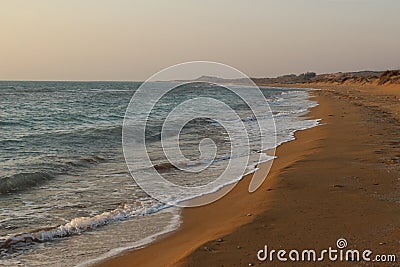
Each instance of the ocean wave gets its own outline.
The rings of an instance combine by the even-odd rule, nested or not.
[[[106,160],[105,158],[98,156],[90,156],[92,157],[87,157],[83,158],[73,161],[69,161],[65,164],[72,166],[77,167],[86,167],[92,164],[95,164],[100,163]]]
[[[154,213],[171,206],[161,203],[150,206],[146,206],[145,204],[137,205],[124,204],[114,210],[105,212],[91,217],[84,217],[74,218],[65,224],[52,227],[37,229],[27,233],[21,233],[6,237],[0,238],[0,250],[8,250],[15,246],[21,246],[34,243],[48,242],[58,238],[63,238],[84,233],[85,232],[93,230],[99,227],[107,225],[113,222],[122,221],[136,217]]]
[[[16,126],[23,125],[21,126],[26,125],[22,122],[18,121],[13,120],[15,121],[8,121],[0,120],[0,126]]]
[[[3,85],[5,86],[0,85],[0,89],[15,89],[15,87],[13,86]]]
[[[153,165],[153,166],[156,170],[161,172],[175,169],[178,169],[175,165],[169,162],[165,162],[161,163]]]
[[[11,192],[18,191],[29,188],[33,187],[53,178],[54,178],[54,174],[43,172],[34,172],[30,173],[27,172],[23,173],[18,173],[11,176],[0,179],[0,194],[6,194]]]
[[[107,126],[85,127],[79,127],[61,130],[57,130],[38,132],[26,133],[19,136],[11,139],[6,139],[0,140],[0,144],[2,143],[15,142],[19,142],[28,141],[37,142],[41,141],[46,142],[46,140],[52,139],[52,141],[61,140],[69,140],[76,141],[77,139],[94,140],[97,138],[111,137],[113,140],[116,137],[121,137],[122,133],[122,125],[116,125],[114,126]]]
[[[17,173],[7,177],[0,178],[0,195],[9,193],[22,191],[42,184],[49,180],[53,179],[58,175],[66,174],[66,173],[86,167],[90,167],[90,165],[97,164],[105,161],[106,159],[102,157],[98,156],[90,156],[75,160],[69,161],[62,163],[55,163],[47,165],[45,170],[39,171],[29,172],[25,172]]]
[[[309,107],[305,108],[295,109],[294,110],[286,111],[279,111],[275,113],[274,112],[274,117],[284,116],[294,114],[299,114],[307,112],[309,109]]]

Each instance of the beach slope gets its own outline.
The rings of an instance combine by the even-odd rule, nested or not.
[[[203,207],[183,209],[183,226],[177,231],[142,249],[128,252],[99,264],[99,266],[250,266],[269,263],[258,261],[256,253],[266,245],[272,249],[314,249],[318,251],[336,246],[336,241],[340,238],[346,238],[349,248],[370,249],[376,254],[399,254],[400,250],[400,179],[400,142],[399,138],[400,126],[399,106],[400,98],[397,89],[365,88],[357,86],[322,86],[324,90],[312,92],[320,105],[312,110],[309,116],[313,118],[322,118],[322,126],[302,131],[296,133],[296,140],[282,145],[277,150],[278,159],[274,161],[270,174],[260,189],[250,195],[247,191],[250,176],[246,177],[226,196],[218,201]],[[348,262],[293,263],[297,266],[350,266]],[[275,260],[274,265],[286,266],[290,264]]]

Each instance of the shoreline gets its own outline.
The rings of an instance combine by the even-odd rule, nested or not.
[[[313,115],[323,118],[323,126],[299,132],[299,135],[309,136],[310,132],[321,131],[317,149],[303,160],[297,161],[279,175],[277,183],[277,190],[273,191],[269,197],[270,208],[257,217],[254,221],[239,228],[223,237],[224,242],[208,241],[180,262],[180,266],[251,266],[272,264],[268,261],[260,262],[255,254],[267,244],[269,249],[314,249],[319,252],[330,247],[336,248],[336,241],[341,238],[346,238],[349,249],[372,250],[374,255],[396,255],[398,265],[400,253],[400,192],[400,142],[398,138],[400,127],[400,87],[361,87],[356,85],[336,87],[331,85],[325,85],[321,91],[316,92],[320,105],[312,110]],[[354,263],[330,261],[326,259],[321,262],[292,262],[296,266],[354,266]],[[275,256],[274,266],[288,266],[290,262],[279,262]],[[360,262],[356,266],[376,266],[376,263]],[[389,262],[384,266],[399,266],[394,262]],[[204,247],[211,247],[213,252],[207,252]]]
[[[279,144],[274,150],[277,157],[273,160],[260,163],[257,167],[261,171],[266,168],[271,168],[267,178],[256,192],[248,193],[247,189],[254,173],[246,174],[227,195],[213,203],[203,206],[191,208],[183,208],[180,226],[175,230],[158,236],[154,241],[141,247],[124,251],[117,255],[105,259],[101,261],[95,262],[95,266],[173,266],[181,264],[182,260],[197,248],[198,246],[207,241],[212,237],[218,238],[233,231],[240,226],[251,222],[256,215],[265,210],[256,203],[252,204],[250,208],[246,209],[249,213],[244,213],[235,218],[236,209],[230,211],[231,218],[227,216],[220,216],[219,226],[210,233],[203,234],[201,239],[193,242],[186,248],[182,254],[176,251],[168,252],[168,257],[155,259],[150,256],[159,249],[165,250],[167,247],[178,246],[182,237],[186,237],[195,231],[190,229],[198,222],[197,217],[209,214],[212,209],[214,214],[219,211],[213,206],[225,206],[232,203],[237,203],[238,194],[242,197],[250,196],[256,194],[257,202],[263,199],[262,194],[273,190],[274,182],[273,177],[277,177],[282,170],[291,164],[303,158],[315,148],[317,140],[310,140],[307,151],[300,151],[303,142],[303,135],[299,132],[304,132],[321,126],[321,124],[309,128],[298,130],[294,133],[293,139]],[[191,201],[206,198],[222,193],[226,190],[230,190],[231,184],[217,191],[203,196],[197,197]],[[309,109],[307,113],[301,116],[311,119],[321,119],[311,115],[313,109],[319,106],[318,101],[316,106]],[[224,219],[232,219],[228,228],[223,222]],[[285,148],[295,142],[300,143],[291,148]],[[216,218],[209,218],[207,222],[213,223]],[[317,98],[310,94],[310,99],[314,100]],[[229,197],[227,204],[222,200]],[[203,226],[207,223],[203,221],[199,228]],[[172,244],[169,244],[171,239],[175,239]],[[295,155],[288,155],[293,151]]]
[[[216,202],[206,206],[183,209],[183,223],[178,230],[141,249],[127,252],[97,264],[101,266],[251,266],[269,262],[258,262],[256,255],[257,251],[267,244],[273,248],[297,249],[306,248],[323,249],[336,244],[336,240],[342,237],[348,239],[349,247],[370,249],[376,252],[400,255],[400,247],[398,243],[400,239],[400,178],[400,144],[397,133],[400,129],[400,91],[398,87],[365,87],[354,85],[334,85],[327,84],[315,86],[325,90],[312,91],[320,106],[312,108],[307,117],[322,118],[321,126],[295,132],[295,140],[283,144],[276,149],[277,156],[268,177],[257,191],[251,194],[247,192],[249,176],[242,179],[230,193]],[[302,262],[295,265],[306,266],[322,266],[316,263],[312,264]],[[337,262],[334,266],[349,266],[344,262]],[[286,266],[284,262],[275,262],[276,265]],[[330,262],[323,262],[324,267]]]

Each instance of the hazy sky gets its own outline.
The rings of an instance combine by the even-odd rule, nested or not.
[[[218,0],[142,0],[0,0],[0,80],[143,80],[165,67],[182,62],[196,60],[209,60],[228,64],[253,77],[274,76],[289,73],[299,73],[307,71],[327,72],[369,69],[380,70],[391,68],[400,68],[400,0],[258,0],[248,1]]]

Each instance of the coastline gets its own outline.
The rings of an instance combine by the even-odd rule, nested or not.
[[[308,129],[295,131],[294,140],[282,143],[275,150],[276,160],[259,163],[258,168],[271,168],[267,178],[257,191],[250,194],[248,190],[249,183],[252,179],[253,173],[246,175],[227,195],[215,202],[204,206],[192,208],[184,208],[182,212],[182,222],[179,228],[174,231],[160,236],[153,242],[141,248],[125,251],[118,255],[100,261],[94,266],[173,266],[182,264],[182,261],[202,244],[210,240],[219,238],[230,233],[239,227],[251,222],[257,215],[268,209],[268,196],[266,199],[265,194],[271,194],[276,183],[276,179],[281,171],[288,167],[295,162],[304,159],[316,149],[318,145],[319,133],[310,133],[310,136],[302,132],[306,132],[321,126],[317,126]],[[200,198],[206,198],[214,194],[219,194],[229,187],[229,185],[220,191],[194,199],[194,202]],[[313,116],[311,110],[304,116],[314,120],[320,118]],[[151,256],[161,250],[163,252],[156,257]],[[219,210],[225,210],[222,215]],[[310,97],[315,101],[315,96]]]
[[[400,267],[400,34],[400,0],[252,1],[92,1],[2,1],[0,83],[0,267],[331,267]]]
[[[400,178],[400,149],[398,137],[400,126],[400,88],[393,86],[385,87],[335,86],[327,85],[319,86],[325,90],[315,91],[320,105],[311,111],[314,116],[321,117],[323,126],[299,132],[298,141],[304,140],[312,132],[320,132],[318,148],[306,158],[293,164],[279,175],[276,190],[269,195],[270,208],[264,212],[251,223],[245,225],[223,237],[224,242],[220,243],[210,241],[202,245],[213,248],[211,254],[200,247],[181,262],[180,266],[243,266],[268,265],[272,262],[259,262],[255,254],[267,244],[270,249],[314,249],[318,251],[332,247],[336,248],[336,242],[340,237],[347,240],[349,249],[372,250],[374,255],[395,255],[399,261],[400,249],[398,241],[400,237]],[[343,261],[333,262],[326,259],[322,262],[294,262],[295,266],[378,266],[373,262],[350,263]],[[274,266],[287,266],[291,262],[279,262],[275,256]],[[395,261],[384,266],[398,266]]]
[[[351,246],[387,253],[399,254],[400,226],[399,187],[399,174],[398,161],[400,154],[398,143],[395,143],[396,135],[396,127],[400,127],[399,112],[400,90],[390,88],[386,90],[376,86],[374,90],[365,87],[344,85],[319,85],[311,87],[326,89],[313,92],[319,104],[307,115],[312,118],[322,118],[322,126],[296,132],[294,141],[284,143],[275,150],[277,156],[268,177],[257,191],[251,194],[246,191],[251,176],[246,176],[228,195],[212,204],[196,208],[183,209],[183,223],[178,230],[141,249],[127,252],[98,264],[102,266],[250,266],[258,263],[256,255],[257,251],[267,244],[276,249],[311,248],[320,249],[335,245],[337,239],[345,237]],[[309,83],[289,86],[310,87]],[[346,266],[346,261],[334,264]],[[378,100],[381,106],[375,105]]]

